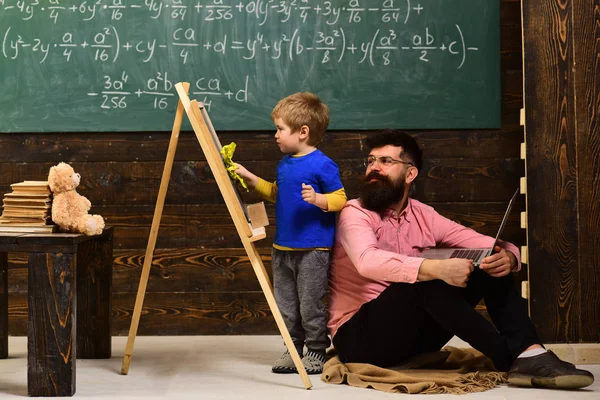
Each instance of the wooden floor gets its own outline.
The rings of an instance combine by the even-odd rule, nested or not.
[[[310,391],[305,390],[299,375],[278,375],[270,372],[271,364],[284,348],[279,336],[173,336],[167,337],[137,337],[129,374],[125,376],[119,374],[126,337],[113,337],[113,358],[108,360],[77,360],[77,388],[76,399],[162,399],[268,399],[286,400],[305,399],[316,400],[325,399],[364,400],[405,398],[409,395],[391,394],[341,385],[326,384],[317,376],[311,376],[313,387]],[[573,392],[515,388],[503,386],[483,393],[461,396],[460,399],[509,399],[513,400],[554,399],[590,400],[600,398],[600,365],[586,365],[598,378],[589,389]],[[6,400],[27,397],[26,367],[26,337],[10,337],[10,359],[0,360],[0,398]],[[457,398],[446,395],[428,395],[427,399],[434,397]],[[454,339],[451,344],[462,347],[464,343]]]

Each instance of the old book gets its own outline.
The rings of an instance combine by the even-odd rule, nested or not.
[[[11,215],[16,216],[22,215],[31,216],[42,216],[47,214],[51,211],[49,208],[36,209],[26,208],[15,208],[11,207],[9,208],[4,208],[3,216],[7,216]]]
[[[41,223],[46,223],[47,220],[51,219],[50,216],[24,216],[20,215],[16,216],[3,214],[1,218],[12,220],[15,222],[25,222],[32,223],[30,222]]]
[[[5,199],[17,199],[15,198],[24,199],[45,199],[50,200],[50,198],[49,194],[45,193],[35,193],[27,192],[23,193],[18,191],[14,191],[10,193],[7,193],[4,195]]]
[[[24,210],[47,210],[51,208],[47,205],[42,204],[40,205],[23,205],[4,204],[3,206],[4,210],[13,210],[17,211]]]
[[[12,184],[11,183],[11,187],[16,188],[30,188],[42,190],[49,189],[49,186],[47,181],[22,181],[24,182],[20,182]]]
[[[21,187],[12,187],[13,191],[14,192],[35,193],[50,193],[50,191],[49,187],[31,187],[23,186]]]
[[[21,206],[49,206],[51,202],[49,197],[43,198],[39,198],[35,197],[31,198],[13,198],[4,196],[6,197],[2,200],[4,205]]]
[[[16,219],[6,219],[0,218],[0,225],[3,226],[35,226],[42,227],[47,225],[48,219],[47,221],[43,220],[38,220]]]
[[[0,224],[0,232],[28,233],[51,233],[55,231],[55,225],[36,226],[12,225],[9,226]]]

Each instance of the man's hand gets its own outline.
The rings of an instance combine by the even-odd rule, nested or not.
[[[470,275],[474,268],[471,260],[455,258],[451,259],[441,260],[424,260],[419,269],[418,278],[419,281],[425,281],[439,279],[450,285],[460,287],[466,287]]]
[[[502,277],[508,275],[513,270],[517,263],[516,258],[514,254],[505,250],[498,246],[493,249],[497,252],[483,259],[479,267],[493,277]]]
[[[440,269],[440,279],[451,285],[461,287],[466,287],[470,275],[474,268],[471,260],[465,259],[454,258],[450,259],[444,260]]]

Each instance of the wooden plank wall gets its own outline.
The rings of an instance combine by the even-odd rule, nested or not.
[[[596,0],[527,0],[523,4],[526,127],[528,236],[531,288],[531,315],[544,342],[600,342],[600,178],[600,129],[600,3]]]
[[[190,132],[182,133],[174,166],[139,330],[139,335],[258,334],[274,334],[278,331],[199,146]],[[49,168],[60,161],[68,162],[83,176],[79,192],[91,199],[94,213],[102,214],[110,225],[115,226],[113,292],[113,335],[127,335],[170,133],[140,133],[49,133],[39,134],[13,133],[0,135],[0,194],[9,191],[9,185],[17,181],[45,179]],[[524,164],[518,153],[523,136],[519,121],[519,111],[522,106],[521,18],[519,1],[503,0],[501,8],[502,42],[502,97],[503,127],[499,130],[413,131],[423,147],[426,159],[415,197],[436,207],[442,214],[487,234],[495,234],[508,201],[524,172]],[[236,142],[238,146],[234,159],[266,179],[274,179],[276,162],[282,157],[273,140],[273,132],[228,132],[219,134],[222,143]],[[362,139],[371,132],[330,132],[321,149],[338,163],[349,197],[356,197],[359,185],[358,179],[364,173]],[[11,335],[24,335],[26,331],[27,273],[24,254],[12,254],[9,259],[9,325]],[[519,245],[525,244],[525,233],[520,227],[519,212],[524,209],[524,199],[520,198],[505,231],[505,238]],[[258,243],[266,266],[270,271],[270,248],[274,231],[274,206],[268,205],[268,211],[272,225],[267,229],[268,239]],[[245,201],[249,203],[259,200],[252,194],[246,194]]]
[[[581,329],[576,340],[580,342],[600,342],[600,134],[600,0],[574,0],[573,5],[573,43],[576,50],[575,93],[577,160],[577,192],[579,215],[579,252],[580,296],[582,300],[579,321]]]

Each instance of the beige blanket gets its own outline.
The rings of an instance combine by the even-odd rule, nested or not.
[[[506,382],[506,374],[495,370],[491,361],[481,353],[473,349],[463,349],[447,346],[439,352],[423,354],[412,359],[400,366],[389,369],[377,367],[371,364],[355,363],[342,364],[336,354],[326,362],[321,378],[325,382],[333,384],[344,384],[364,388],[372,388],[386,392],[403,393],[440,394],[438,393],[461,394],[480,392],[491,389]]]

